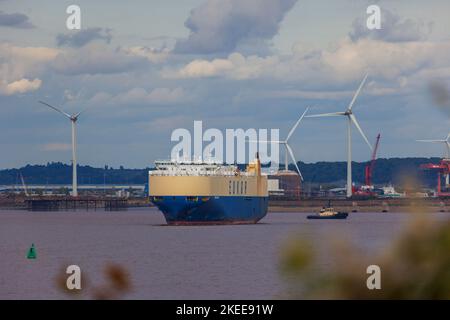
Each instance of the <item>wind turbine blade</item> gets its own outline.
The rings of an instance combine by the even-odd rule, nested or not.
[[[39,101],[39,103],[40,103],[47,106],[60,113],[64,115],[70,119],[71,119],[71,115],[70,115],[67,113],[49,104],[42,101]]]
[[[447,141],[450,141],[450,132],[445,140]]]
[[[368,75],[369,74],[366,74],[359,87],[354,96],[347,109],[349,111],[351,111],[353,106],[363,87],[367,79]]]
[[[364,139],[371,150],[373,150],[373,148],[363,131],[356,119],[357,118],[353,115],[355,114],[350,114],[349,116],[351,120],[357,128],[360,133]]]
[[[309,107],[307,107],[304,112],[295,124],[291,129],[287,136],[286,140],[287,142],[292,135],[304,117],[308,111],[309,109]]]
[[[75,118],[77,118],[88,109],[86,108],[76,114],[74,117]]]
[[[334,113],[330,113],[318,114],[304,116],[307,118],[322,117],[324,117],[339,116],[346,115],[346,113],[344,112],[335,112]]]
[[[290,146],[286,143],[285,145],[289,153],[291,158],[294,162],[294,164],[296,168],[297,172],[298,172],[301,179],[303,182],[303,177],[297,164],[297,162],[295,158],[294,154]],[[286,169],[287,171],[287,168]]]
[[[435,143],[445,143],[448,141],[446,140],[417,140],[415,141],[420,142]]]
[[[446,141],[447,151],[447,158],[450,158],[450,142]]]

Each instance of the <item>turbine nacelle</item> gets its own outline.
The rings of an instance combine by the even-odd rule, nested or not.
[[[60,113],[72,121],[75,122],[77,121],[79,116],[84,112],[84,110],[72,115],[65,112],[60,109],[53,106],[45,102],[41,101],[38,102],[40,103],[47,106],[56,111]]]
[[[445,145],[446,146],[447,154],[447,158],[450,158],[450,132],[445,139],[431,140],[415,140],[419,142],[436,143],[441,143]]]
[[[357,128],[363,138],[371,150],[373,150],[373,148],[362,129],[359,124],[354,114],[352,109],[356,100],[360,93],[367,79],[368,75],[367,73],[364,78],[360,84],[350,103],[345,111],[341,112],[338,112],[319,114],[305,116],[309,118],[319,117],[342,116],[347,116],[349,120],[349,122],[354,124]]]
[[[306,116],[310,118],[321,117],[346,116],[348,120],[348,127],[347,131],[348,147],[347,172],[347,196],[351,197],[352,193],[351,162],[351,124],[355,125],[361,135],[371,150],[373,150],[373,148],[359,124],[354,114],[352,109],[367,79],[368,74],[366,74],[359,86],[346,110],[342,112],[338,112],[319,114],[312,115]]]
[[[288,143],[289,140],[300,123],[305,116],[309,109],[309,107],[307,107],[304,112],[297,121],[291,129],[288,134],[285,140],[279,140],[265,141],[261,140],[257,141],[252,140],[248,142],[258,143],[256,142],[263,143],[275,143],[280,145],[284,145],[286,149],[285,170],[288,170],[288,161],[287,154],[290,154],[289,155],[294,162],[294,164],[299,175],[302,181],[303,177],[299,168],[292,149]]]

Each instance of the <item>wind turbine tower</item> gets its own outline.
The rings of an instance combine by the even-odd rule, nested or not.
[[[71,115],[45,102],[41,101],[39,101],[39,103],[43,104],[60,113],[66,117],[71,121],[72,137],[72,165],[73,169],[72,176],[72,196],[76,197],[78,196],[77,181],[77,167],[76,144],[76,123],[78,119],[78,118],[83,111],[80,111],[79,113]]]
[[[353,107],[357,98],[359,95],[368,77],[367,73],[353,97],[350,103],[345,111],[341,112],[328,113],[305,116],[308,117],[322,117],[343,116],[347,117],[347,176],[347,197],[352,197],[352,156],[351,133],[351,128],[353,123],[371,150],[374,150],[360,126],[353,112]]]

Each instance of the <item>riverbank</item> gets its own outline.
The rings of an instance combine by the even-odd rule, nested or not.
[[[269,203],[269,212],[318,212],[323,206],[327,206],[329,200],[331,201],[331,205],[338,211],[355,212],[405,212],[416,211],[420,209],[427,212],[450,212],[450,199],[428,198],[403,198],[383,199],[365,199],[361,200],[355,199],[306,199],[292,201],[272,200]]]
[[[269,199],[269,212],[304,212],[309,213],[318,211],[324,206],[328,205],[328,201],[331,201],[331,205],[338,211],[357,212],[409,212],[421,208],[428,212],[450,212],[450,199],[428,198],[412,198],[372,199],[338,199],[317,198],[313,199],[287,200]],[[27,210],[26,197],[20,196],[15,196],[11,197],[0,197],[0,210]],[[147,198],[130,198],[125,200],[128,208],[153,207]]]

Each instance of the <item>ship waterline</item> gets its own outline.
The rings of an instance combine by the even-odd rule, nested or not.
[[[164,215],[166,220],[169,225],[218,224],[243,224],[256,223],[266,216],[268,207],[268,197],[253,197],[231,196],[216,196],[212,197],[204,196],[197,197],[189,196],[166,196],[164,197],[153,197],[152,201]]]

